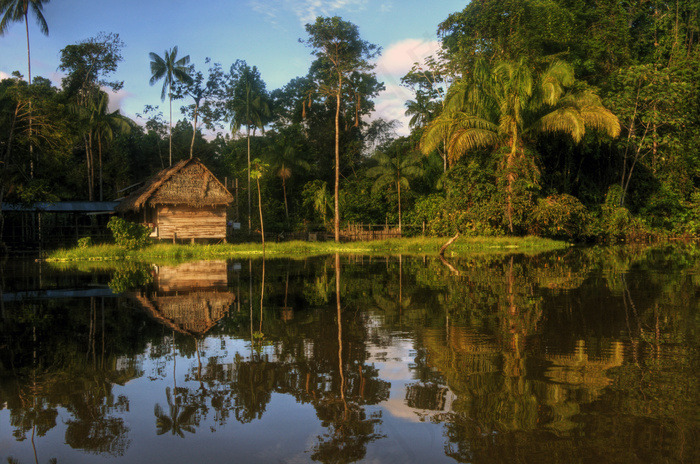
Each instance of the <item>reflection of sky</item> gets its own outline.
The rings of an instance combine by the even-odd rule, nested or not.
[[[367,345],[369,355],[367,363],[375,366],[379,373],[379,378],[391,383],[389,399],[377,405],[382,412],[382,423],[378,429],[387,437],[378,441],[368,447],[368,462],[455,462],[444,455],[445,441],[442,424],[430,422],[430,416],[443,411],[434,411],[412,408],[406,402],[407,385],[414,384],[417,380],[411,367],[415,359],[414,340],[393,338],[390,346]],[[453,394],[448,390],[447,408],[451,406]]]
[[[208,409],[193,434],[185,431],[183,438],[168,432],[158,436],[154,408],[158,403],[166,415],[170,413],[165,388],[187,389],[189,395],[199,395],[200,383],[196,377],[198,363],[196,351],[186,357],[178,353],[173,364],[172,352],[166,346],[164,356],[152,356],[148,347],[143,354],[130,361],[118,363],[121,367],[136,366],[137,377],[121,385],[112,385],[113,402],[121,396],[128,397],[128,410],[108,412],[108,417],[124,420],[128,445],[123,456],[109,456],[71,448],[64,444],[68,422],[76,419],[74,413],[59,407],[55,426],[43,437],[36,436],[35,441],[40,463],[56,456],[58,462],[91,463],[104,461],[133,462],[199,462],[204,455],[211,462],[309,462],[318,438],[329,432],[321,424],[312,405],[299,403],[292,395],[273,393],[261,417],[242,424],[235,419],[233,412],[223,424],[216,421],[216,413],[211,406],[211,394],[217,385],[203,385],[209,390],[204,403]],[[442,424],[431,422],[427,416],[435,412],[411,408],[406,403],[406,386],[416,382],[411,368],[415,355],[413,340],[394,338],[391,346],[368,345],[368,364],[374,364],[381,379],[391,383],[389,399],[377,405],[363,405],[367,417],[380,413],[380,421],[375,427],[375,432],[383,437],[367,445],[367,452],[363,462],[449,462],[444,455],[445,441]],[[246,360],[251,358],[250,342],[229,337],[207,337],[199,342],[203,373],[211,359],[215,357],[221,369],[234,369],[236,356]],[[0,455],[7,457],[9,453],[20,462],[34,462],[31,440],[18,442],[10,435],[9,410],[0,410]],[[264,347],[262,352],[275,361],[272,347]],[[59,450],[60,455],[46,455],[50,450]]]

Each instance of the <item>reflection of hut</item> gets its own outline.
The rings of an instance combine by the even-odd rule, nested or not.
[[[228,310],[235,300],[235,295],[227,290],[227,276],[226,263],[222,261],[200,261],[202,262],[186,263],[176,267],[164,266],[156,268],[154,281],[156,288],[154,292],[138,292],[131,295],[138,305],[163,324],[176,331],[191,335],[202,335],[215,326],[218,321],[228,314]]]
[[[153,231],[151,236],[160,239],[226,239],[226,208],[233,200],[233,196],[197,158],[183,160],[169,168],[158,173],[143,186],[129,195],[117,206],[116,211],[152,227]]]
[[[573,354],[549,355],[544,357],[553,364],[547,368],[546,377],[556,383],[570,385],[579,385],[596,394],[611,383],[605,372],[612,368],[621,366],[623,361],[623,345],[619,342],[614,342],[612,347],[610,356],[602,357],[598,359],[590,359],[586,351],[585,341],[578,340]]]
[[[405,400],[408,407],[416,409],[439,411],[449,411],[448,404],[448,396],[449,388],[444,385],[440,385],[436,383],[415,383],[406,386],[406,396]]]

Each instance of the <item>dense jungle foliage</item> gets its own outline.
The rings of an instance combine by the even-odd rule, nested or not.
[[[614,239],[657,234],[697,236],[700,231],[699,76],[700,2],[691,0],[663,1],[489,0],[471,3],[436,26],[443,46],[437,55],[414,67],[401,81],[415,93],[405,105],[410,120],[410,136],[396,137],[397,122],[371,118],[375,100],[384,87],[377,79],[372,62],[381,50],[360,38],[358,27],[341,19],[320,17],[306,28],[309,37],[301,42],[315,58],[307,75],[294,78],[282,88],[269,90],[256,67],[240,60],[227,67],[213,60],[194,65],[174,47],[161,56],[151,53],[151,83],[163,84],[162,99],[180,106],[180,118],[148,104],[134,121],[108,110],[106,88],[119,89],[124,83],[110,80],[122,60],[120,35],[108,32],[63,48],[58,66],[66,75],[59,89],[42,77],[32,77],[30,86],[20,72],[0,82],[0,201],[14,203],[65,200],[110,200],[123,196],[124,190],[179,159],[198,156],[220,179],[238,179],[238,200],[229,215],[251,229],[259,229],[256,182],[251,182],[251,158],[258,160],[253,176],[259,182],[265,230],[277,233],[309,229],[337,230],[349,224],[397,224],[405,234],[423,232],[434,235],[534,235],[573,240]]]

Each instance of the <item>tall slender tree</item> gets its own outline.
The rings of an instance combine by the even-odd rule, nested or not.
[[[311,167],[309,163],[301,156],[302,154],[292,137],[282,134],[269,146],[268,157],[273,171],[282,181],[283,192],[286,218],[289,219],[289,211],[287,189],[287,182],[298,170],[308,171]]]
[[[103,142],[112,141],[115,132],[129,133],[131,127],[125,118],[121,116],[118,109],[110,113],[108,110],[109,100],[108,95],[102,91],[97,102],[93,102],[89,108],[90,112],[90,122],[89,126],[98,145],[99,193],[99,201],[103,201]]]
[[[43,5],[51,0],[0,0],[0,14],[2,17],[0,20],[0,36],[4,35],[11,23],[15,22],[24,21],[27,41],[27,58],[28,70],[27,81],[30,85],[32,81],[31,74],[31,58],[29,32],[29,23],[28,18],[30,9],[34,12],[35,18],[40,30],[44,35],[48,35],[49,31],[48,25],[43,15]],[[34,173],[34,165],[33,146],[30,142],[29,148],[30,154],[30,176],[33,177]],[[31,99],[29,102],[29,134],[31,140],[32,127],[31,106]]]
[[[257,129],[263,131],[270,117],[270,112],[265,84],[256,66],[250,67],[244,60],[238,60],[230,67],[229,83],[227,91],[228,100],[226,104],[231,124],[231,129],[236,131],[245,125],[247,144],[247,179],[248,201],[248,229],[250,234],[251,228],[251,162],[250,133],[252,128],[254,136]]]
[[[178,81],[186,83],[191,82],[192,79],[188,72],[190,59],[189,54],[179,59],[177,58],[178,46],[165,51],[163,57],[151,52],[149,55],[151,60],[150,65],[151,72],[150,85],[153,85],[163,78],[163,85],[161,93],[161,100],[165,101],[166,89],[169,100],[170,111],[169,124],[169,162],[172,166],[172,108],[173,86]]]
[[[260,183],[260,179],[265,173],[268,167],[268,164],[261,161],[260,159],[256,158],[252,163],[251,177],[256,180],[258,199],[258,203],[259,215],[261,234],[263,254],[265,250],[265,237],[263,216],[262,203],[261,188]]]
[[[312,65],[312,71],[315,70],[320,78],[318,84],[318,90],[329,98],[335,99],[335,146],[334,229],[335,241],[339,242],[340,232],[339,191],[340,171],[340,126],[341,104],[346,86],[349,82],[353,73],[364,73],[371,72],[375,65],[369,61],[382,51],[379,47],[360,38],[358,27],[350,22],[345,21],[336,16],[331,18],[325,17],[318,17],[314,23],[305,25],[309,38],[302,42],[313,49],[312,54],[317,58]]]
[[[212,130],[221,127],[218,122],[221,117],[220,110],[217,100],[220,95],[223,75],[220,65],[217,63],[210,67],[206,80],[202,72],[196,70],[194,65],[190,65],[189,74],[192,78],[190,82],[178,82],[175,91],[176,99],[186,95],[192,97],[193,103],[187,106],[181,107],[181,112],[193,120],[193,131],[190,146],[189,157],[193,159],[194,145],[198,128],[198,121],[201,116],[204,127]],[[211,59],[207,58],[204,63],[209,63]]]
[[[29,23],[28,19],[30,9],[34,13],[36,21],[42,34],[48,35],[49,31],[48,25],[43,15],[43,8],[44,4],[49,3],[50,0],[0,0],[0,14],[2,17],[0,20],[0,36],[4,35],[11,23],[24,21],[27,41],[28,77],[28,82],[31,83],[31,59],[29,33]]]

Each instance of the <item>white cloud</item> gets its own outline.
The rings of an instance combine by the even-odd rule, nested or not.
[[[133,94],[122,89],[114,93],[111,89],[105,88],[101,89],[109,94],[109,100],[108,111],[113,112],[116,110],[122,110],[121,113],[124,114],[123,107],[123,101],[129,98],[133,97]]]
[[[329,16],[335,12],[344,10],[349,11],[363,10],[370,0],[258,0],[250,0],[250,5],[253,10],[268,17],[271,22],[276,24],[279,17],[291,12],[299,19],[302,25],[313,22],[317,16]]]
[[[417,62],[422,63],[426,57],[436,54],[439,48],[439,42],[435,40],[406,39],[389,46],[382,54],[377,63],[377,67],[378,73],[383,73],[403,76],[410,70],[413,64]]]
[[[379,80],[384,82],[386,89],[377,99],[375,106],[374,119],[379,117],[389,120],[398,120],[402,125],[397,131],[397,135],[408,135],[410,131],[408,125],[409,118],[405,116],[405,102],[413,98],[412,93],[401,85],[400,79],[411,69],[414,63],[423,63],[427,57],[436,54],[439,47],[439,42],[435,40],[406,39],[389,46],[382,54],[377,63],[376,71]]]

